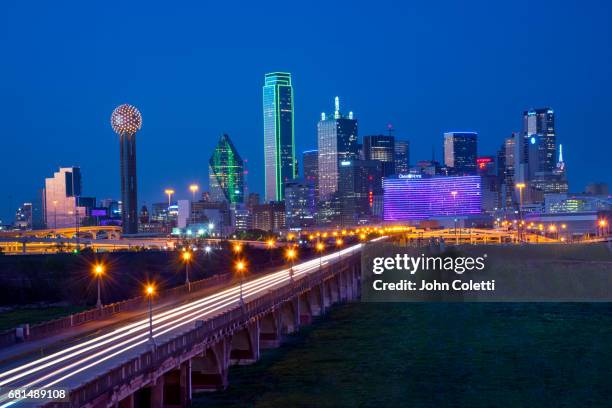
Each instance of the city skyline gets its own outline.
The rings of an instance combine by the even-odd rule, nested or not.
[[[430,86],[433,75],[424,79],[425,85],[417,85],[417,76],[403,78],[391,88],[387,85],[374,90],[369,82],[382,81],[376,69],[366,77],[361,67],[343,65],[322,70],[294,53],[273,53],[285,48],[285,43],[266,51],[257,64],[242,66],[238,72],[229,62],[206,71],[231,89],[225,93],[190,70],[184,79],[197,82],[195,88],[207,87],[206,98],[228,104],[227,94],[232,94],[233,114],[224,116],[214,105],[201,100],[194,106],[193,95],[186,91],[177,91],[160,82],[154,93],[143,88],[153,84],[155,70],[138,63],[127,71],[135,85],[113,82],[125,69],[105,75],[94,69],[94,77],[101,80],[100,86],[87,76],[68,76],[58,71],[71,63],[76,64],[73,69],[90,67],[88,52],[78,51],[84,62],[67,59],[51,62],[48,73],[40,74],[31,84],[24,84],[29,68],[20,73],[10,67],[6,68],[2,89],[7,96],[1,110],[7,117],[3,133],[14,136],[3,139],[3,170],[9,171],[21,164],[23,154],[30,160],[18,180],[9,180],[0,199],[0,220],[12,222],[15,210],[24,202],[32,200],[46,178],[60,167],[80,166],[84,176],[84,194],[99,198],[119,198],[117,148],[118,140],[108,125],[108,112],[121,103],[129,103],[139,107],[148,122],[139,133],[139,204],[163,201],[165,187],[174,187],[178,198],[189,198],[189,183],[196,182],[206,189],[207,166],[195,158],[200,151],[209,156],[219,134],[226,132],[235,137],[236,147],[250,163],[249,191],[263,193],[263,164],[261,104],[261,78],[266,73],[280,70],[292,73],[295,91],[296,155],[298,161],[303,150],[316,148],[316,116],[335,94],[348,102],[358,115],[361,135],[384,133],[387,122],[394,124],[396,138],[411,141],[411,161],[430,158],[433,145],[437,159],[441,161],[443,132],[451,130],[477,131],[479,135],[479,155],[493,155],[506,136],[522,129],[521,117],[522,111],[550,105],[557,115],[557,142],[564,144],[571,192],[580,192],[589,181],[612,182],[606,153],[611,147],[602,122],[591,118],[605,117],[610,108],[604,97],[611,85],[602,75],[610,66],[610,55],[605,46],[608,27],[595,24],[595,28],[580,33],[572,31],[582,43],[593,42],[604,49],[598,56],[587,55],[591,62],[585,65],[598,67],[590,77],[582,79],[580,92],[559,80],[565,75],[576,76],[582,72],[576,64],[563,67],[569,57],[582,55],[580,48],[569,43],[558,28],[552,28],[550,54],[565,62],[518,72],[511,79],[506,69],[485,62],[485,69],[524,85],[523,91],[517,92],[485,75],[474,97],[461,105],[443,98],[463,96],[467,86],[460,83],[459,73],[473,86],[474,76],[457,65],[457,72],[443,72],[443,82],[447,89]],[[525,34],[503,35],[494,29],[493,38],[503,38],[509,60],[516,57],[520,48],[512,45],[526,39]],[[548,27],[577,11],[559,7],[554,15],[538,21]],[[296,40],[309,46],[307,55],[313,56],[317,37],[307,38],[302,35]],[[467,30],[460,33],[462,49],[470,55],[468,40],[475,35]],[[62,52],[80,50],[80,41],[74,40],[63,45]],[[157,61],[175,48],[168,46],[148,56]],[[400,7],[394,21],[409,17],[408,9]],[[476,48],[488,56],[497,55],[487,44]],[[432,60],[415,67],[418,72],[432,67],[436,60]],[[367,39],[357,34],[363,46],[370,50],[375,49]],[[449,51],[436,37],[430,41],[436,48]],[[110,46],[106,41],[94,44],[98,53]],[[389,38],[396,31],[386,26],[381,38]],[[494,93],[484,88],[490,83],[499,86]],[[8,45],[8,55],[20,55],[17,50]],[[433,117],[423,114],[435,108],[439,109]],[[409,50],[416,51],[421,47],[410,43]],[[422,13],[427,16],[430,11],[423,5]],[[59,86],[67,96],[59,97]],[[589,166],[584,165],[585,156],[590,158]],[[97,34],[106,34],[108,30],[98,29]],[[152,12],[151,20],[161,17]],[[479,101],[494,96],[494,101]],[[78,106],[70,101],[83,100]],[[107,80],[119,85],[110,87]],[[118,52],[127,52],[121,45]],[[243,50],[247,56],[254,51]]]

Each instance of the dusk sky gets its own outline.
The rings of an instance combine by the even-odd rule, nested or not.
[[[158,2],[28,2],[9,0],[0,5],[0,125],[2,185],[0,196],[0,218],[11,223],[16,206],[31,199],[58,167],[78,165],[83,169],[83,195],[120,199],[119,143],[108,122],[113,109],[122,102],[136,105],[143,115],[143,126],[138,135],[139,205],[165,200],[163,188],[174,187],[180,199],[189,197],[188,184],[197,182],[207,189],[208,160],[221,133],[228,132],[248,166],[249,192],[263,192],[262,86],[265,72],[288,71],[294,76],[296,150],[301,172],[301,151],[316,147],[316,124],[322,111],[332,111],[334,95],[341,98],[341,111],[354,111],[359,121],[359,136],[384,132],[387,123],[393,123],[397,137],[411,140],[411,162],[431,157],[433,146],[438,160],[441,156],[443,131],[470,130],[479,132],[479,155],[495,154],[505,136],[520,130],[523,109],[548,106],[555,109],[558,141],[563,144],[571,192],[581,192],[590,181],[612,182],[612,135],[608,127],[612,114],[612,28],[612,3],[605,1],[497,1],[390,2],[209,2]]]

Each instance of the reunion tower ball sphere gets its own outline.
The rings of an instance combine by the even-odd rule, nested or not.
[[[141,115],[137,108],[128,104],[123,104],[115,108],[111,116],[111,125],[114,131],[118,134],[134,134],[141,129],[142,121]]]

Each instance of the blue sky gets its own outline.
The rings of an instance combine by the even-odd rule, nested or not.
[[[493,154],[505,137],[521,128],[521,112],[531,107],[552,106],[556,111],[558,140],[563,143],[572,191],[582,191],[588,181],[612,182],[612,140],[607,124],[612,115],[610,72],[612,68],[611,4],[605,1],[564,2],[544,1],[475,1],[397,2],[189,2],[21,2],[10,0],[0,4],[0,132],[2,188],[0,195],[0,217],[11,218],[16,205],[31,198],[58,166],[81,165],[85,194],[100,198],[119,197],[118,141],[108,121],[114,106],[128,102],[138,107],[144,118],[138,142],[139,202],[164,201],[163,188],[172,187],[187,198],[189,182],[207,183],[207,161],[221,132],[229,133],[243,158],[248,159],[250,191],[263,191],[263,148],[261,92],[264,73],[281,70],[294,74],[297,152],[316,147],[316,124],[321,111],[333,110],[333,97],[339,94],[344,111],[353,110],[359,119],[360,135],[383,132],[387,123],[393,123],[397,136],[412,141],[412,161],[430,157],[433,145],[439,158],[444,130],[478,130],[480,154]]]

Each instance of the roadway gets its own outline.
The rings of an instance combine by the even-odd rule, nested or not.
[[[0,408],[12,406],[35,406],[41,403],[24,400],[9,400],[7,393],[12,389],[62,388],[70,390],[117,366],[128,359],[144,352],[152,346],[149,340],[149,316],[116,324],[111,327],[83,337],[63,346],[56,347],[52,353],[43,357],[27,357],[0,368],[0,386],[3,393],[0,397]],[[239,304],[240,300],[240,285],[236,284],[218,292],[176,305],[171,305],[156,309],[153,314],[153,338],[157,344],[161,344],[194,327],[197,320],[205,320],[223,313]],[[243,283],[243,295],[246,302],[264,295],[270,290],[280,287],[291,281],[290,267]],[[293,279],[298,280],[319,269],[320,263],[325,265],[331,262],[341,261],[342,256],[361,249],[361,243],[327,255],[294,265],[293,270]]]

